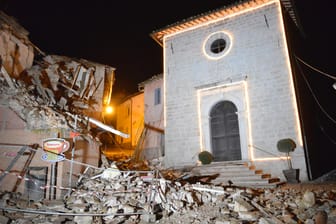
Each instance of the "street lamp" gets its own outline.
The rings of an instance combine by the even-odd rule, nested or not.
[[[335,90],[336,90],[336,82],[332,85]]]
[[[105,108],[105,112],[106,114],[110,114],[113,113],[114,109],[111,105],[107,105]]]
[[[114,116],[114,107],[112,105],[108,104],[103,107],[102,114],[102,118],[104,123],[109,124],[113,124],[114,122],[115,117]]]

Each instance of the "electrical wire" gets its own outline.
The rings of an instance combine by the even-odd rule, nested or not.
[[[331,142],[335,145],[336,145],[336,141],[328,134],[326,132],[324,128],[325,127],[322,127],[319,123],[319,127],[320,129],[323,133],[329,140]]]
[[[299,63],[297,63],[299,68],[300,73],[302,76],[304,80],[307,85],[307,86],[313,97],[313,98],[321,110],[332,122],[336,124],[336,120],[331,117],[328,113],[322,106],[314,93],[306,77],[305,76]],[[322,74],[325,75],[330,78],[332,77],[332,79],[336,80],[336,78],[325,73]],[[301,61],[302,60],[295,56],[295,58]],[[315,71],[320,71],[318,70],[317,70],[314,68]],[[305,62],[304,64],[306,64]],[[310,65],[309,67],[311,67]]]
[[[327,77],[332,78],[330,79],[336,80],[336,77],[326,73],[310,65],[295,55],[296,59],[297,59],[304,64],[310,68],[322,74]]]

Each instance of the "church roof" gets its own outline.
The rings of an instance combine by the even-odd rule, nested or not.
[[[245,0],[241,1],[238,1],[230,5],[223,6],[223,7],[200,14],[183,20],[167,26],[158,30],[153,31],[150,35],[155,41],[162,45],[163,37],[167,35],[173,34],[197,26],[234,14],[243,10],[245,10],[258,7],[268,3],[276,2],[278,0]],[[300,26],[297,14],[295,11],[295,9],[293,0],[280,0],[283,7],[288,13],[291,18],[296,25],[300,30]]]

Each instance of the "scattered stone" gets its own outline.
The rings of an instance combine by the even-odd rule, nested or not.
[[[7,224],[5,223],[9,223],[9,218],[5,216],[1,215],[0,216],[0,223]]]
[[[315,224],[327,224],[328,220],[328,214],[324,211],[318,211],[314,217],[313,219],[315,220]]]
[[[92,216],[75,216],[73,221],[79,224],[79,223],[82,224],[92,224],[93,218]]]
[[[307,190],[279,188],[269,189],[260,189],[219,186],[215,186],[211,184],[194,184],[161,178],[147,178],[154,175],[152,171],[122,171],[112,167],[102,172],[98,170],[84,176],[70,195],[66,195],[63,200],[45,200],[30,202],[25,200],[21,193],[9,192],[0,192],[0,200],[3,213],[0,217],[1,223],[60,223],[65,224],[86,223],[105,224],[122,223],[126,224],[141,223],[155,223],[159,224],[178,223],[207,224],[225,224],[246,223],[269,224],[291,223],[318,224],[326,224],[335,223],[336,217],[336,189],[311,189]],[[105,172],[106,176],[101,175]]]
[[[255,208],[243,199],[238,197],[236,199],[235,197],[234,211],[237,212],[251,211]]]
[[[303,196],[303,200],[302,200],[305,207],[306,208],[308,208],[312,207],[315,203],[315,195],[314,193],[310,191],[306,191]]]

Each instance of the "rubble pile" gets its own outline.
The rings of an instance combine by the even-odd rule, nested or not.
[[[165,179],[161,176],[159,171],[121,171],[115,165],[101,171],[94,171],[87,173],[81,177],[77,188],[72,190],[70,194],[65,195],[63,200],[28,201],[19,193],[1,192],[0,207],[2,211],[0,218],[0,223],[79,223],[83,224],[90,223],[180,223],[212,223],[216,224],[237,223],[303,223],[307,224],[320,223],[336,223],[336,189],[305,189],[285,188],[281,187],[269,189],[242,188],[233,186],[219,186],[196,183],[196,184]]]
[[[69,127],[80,131],[87,129],[88,120],[83,119],[96,111],[101,111],[102,99],[104,95],[109,95],[112,90],[112,85],[114,81],[114,68],[87,61],[83,59],[75,59],[63,56],[53,55],[47,55],[30,68],[23,71],[18,78],[14,79],[7,74],[2,66],[0,77],[1,104],[6,104],[14,111],[25,121],[29,129],[60,128],[65,128]],[[79,115],[76,121],[74,115]],[[109,94],[102,92],[107,90]]]

